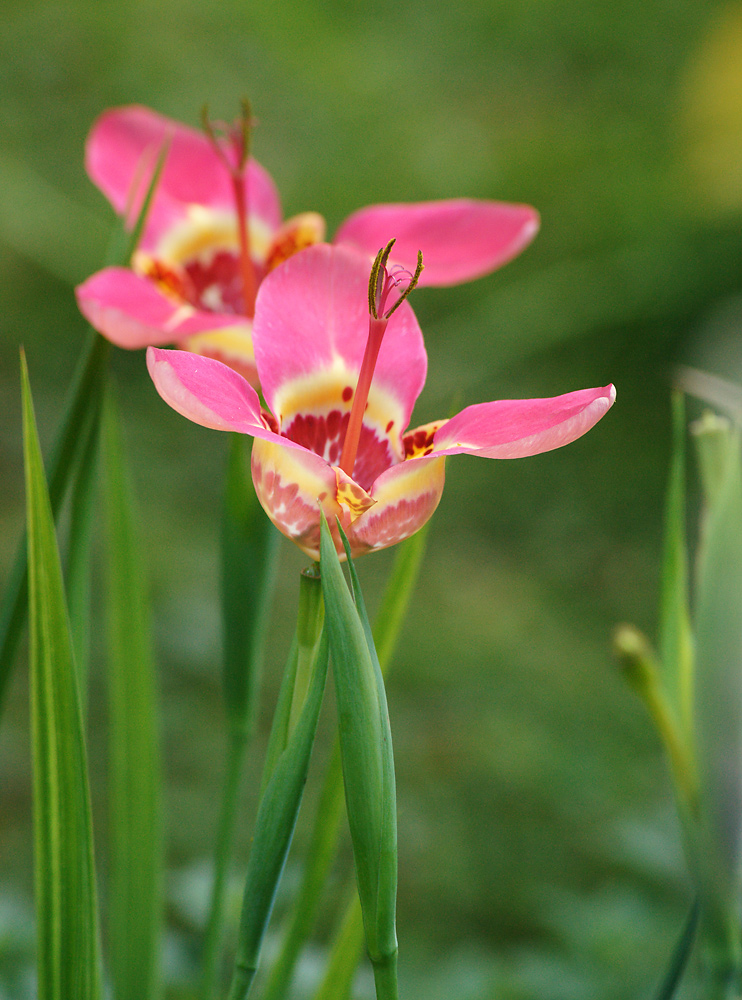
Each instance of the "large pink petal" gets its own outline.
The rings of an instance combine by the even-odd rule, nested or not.
[[[234,210],[232,183],[227,170],[203,134],[142,106],[131,105],[106,111],[95,123],[88,137],[86,148],[86,167],[90,177],[109,199],[118,213],[122,214],[129,204],[133,184],[136,190],[132,214],[138,211],[163,143],[169,141],[169,152],[149,215],[142,245],[146,249],[152,249],[160,235],[185,215],[189,204],[230,211]],[[273,231],[281,222],[280,202],[272,179],[260,165],[251,159],[248,172],[249,209],[251,214],[261,218]]]
[[[433,456],[405,461],[390,468],[377,478],[371,490],[371,496],[377,502],[356,519],[349,528],[348,535],[354,553],[384,548],[402,541],[420,529],[432,515],[438,505],[445,483],[445,459]]]
[[[615,388],[610,385],[603,388],[586,389],[551,398],[518,400],[507,400],[478,404],[468,407],[439,428],[435,435],[432,453],[438,455],[468,453],[490,458],[517,458],[530,456],[558,448],[575,440],[587,432],[611,407],[615,399]]]
[[[320,507],[324,510],[329,522],[334,525],[336,516],[342,516],[343,512],[337,498],[337,479],[335,469],[317,455],[302,448],[288,448],[286,439],[258,439],[253,443],[252,458],[252,476],[257,496],[262,506],[277,528],[313,559],[319,559]]]
[[[276,442],[282,446],[311,454],[301,446],[287,440],[270,429],[261,414],[260,400],[256,392],[242,376],[221,362],[188,352],[150,347],[147,352],[148,369],[157,390],[164,400],[179,413],[198,424],[212,429],[234,431]]]
[[[93,327],[118,346],[128,349],[178,342],[194,335],[226,329],[240,329],[250,334],[250,324],[236,315],[207,312],[170,298],[160,292],[154,282],[125,268],[107,268],[95,274],[76,289],[77,302],[81,311]]]
[[[529,244],[539,229],[539,215],[533,208],[524,205],[463,199],[434,202],[369,206],[354,213],[342,224],[334,242],[351,244],[372,257],[394,237],[396,241],[390,260],[414,271],[419,249],[423,254],[425,267],[419,281],[420,286],[443,286],[459,284],[485,275],[507,263]]]
[[[342,378],[347,372],[349,384],[354,390],[369,331],[368,286],[371,262],[350,248],[316,245],[290,258],[265,278],[258,292],[253,328],[253,339],[257,365],[266,400],[279,420],[292,382],[339,371]],[[373,385],[391,394],[399,406],[401,428],[406,426],[416,399],[425,381],[427,358],[419,325],[408,303],[403,303],[391,317],[380,349]]]

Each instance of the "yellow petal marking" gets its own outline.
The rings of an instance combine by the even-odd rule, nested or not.
[[[337,491],[336,496],[339,503],[348,513],[350,524],[377,502],[339,467],[333,466],[337,483]]]

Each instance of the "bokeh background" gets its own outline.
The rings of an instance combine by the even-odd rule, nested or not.
[[[512,463],[453,458],[418,591],[388,685],[399,785],[401,974],[404,996],[429,1000],[617,1000],[651,994],[688,908],[689,892],[662,754],[641,707],[619,678],[609,647],[613,625],[627,619],[654,635],[663,492],[668,458],[670,381],[677,361],[696,363],[734,380],[742,375],[742,4],[702,0],[527,0],[469,0],[467,5],[316,0],[280,4],[159,0],[94,5],[85,0],[9,0],[0,27],[0,568],[8,567],[23,523],[18,346],[25,343],[44,443],[50,439],[84,334],[72,287],[101,265],[112,222],[111,211],[82,171],[83,140],[95,116],[111,105],[138,102],[195,125],[205,102],[216,117],[231,118],[247,94],[259,120],[253,151],[278,181],[287,215],[312,208],[326,215],[331,233],[353,209],[372,202],[470,196],[529,202],[542,212],[542,232],[523,256],[495,275],[458,289],[420,291],[414,302],[430,351],[429,381],[415,416],[420,423],[467,403],[495,398],[550,395],[614,381],[617,406],[587,437],[562,451]],[[139,352],[114,354],[156,613],[166,775],[168,895],[165,963],[169,997],[188,997],[204,903],[223,752],[216,558],[224,437],[184,421],[156,397]],[[0,733],[0,998],[31,996],[32,929],[29,753],[25,667],[15,677]],[[254,787],[292,621],[301,555],[285,542],[273,615],[260,734],[251,758],[235,883],[235,908],[254,815]],[[104,903],[106,858],[105,665],[98,655],[93,678],[90,733],[98,856]],[[296,997],[309,996],[344,889],[347,849],[297,981]],[[371,605],[377,601],[391,558],[381,553],[358,564]],[[334,721],[327,711],[306,801],[308,815]],[[284,885],[295,883],[306,833],[301,821]],[[357,996],[371,996],[370,979],[360,975]]]

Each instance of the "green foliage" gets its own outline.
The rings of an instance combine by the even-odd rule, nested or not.
[[[739,434],[730,429],[731,440],[721,482],[707,513],[699,557],[698,592],[695,625],[697,660],[697,724],[699,770],[708,830],[703,846],[704,876],[702,905],[714,955],[712,962],[742,975],[742,954],[739,938],[736,892],[742,810],[742,651],[742,469]]]
[[[22,375],[27,506],[31,669],[31,709],[33,736],[35,874],[37,926],[37,973],[39,1000],[96,1000],[100,997],[97,905],[86,753],[78,684],[51,506],[46,485],[24,358]]]
[[[353,579],[355,603],[347,586],[327,523],[323,517],[320,561],[338,709],[338,725],[346,803],[368,950],[377,980],[377,996],[394,996],[394,979],[385,973],[396,959],[397,945],[396,932],[397,845],[396,800],[391,734],[383,682],[357,580]],[[380,990],[380,969],[385,992]]]
[[[103,389],[103,381],[110,344],[100,336],[91,332],[85,349],[79,361],[48,467],[49,494],[53,517],[57,515],[69,484],[70,476],[81,460],[88,463],[94,460],[95,449],[87,446],[99,416]],[[4,592],[0,614],[0,708],[10,675],[27,612],[26,573],[26,559],[25,544],[19,548]],[[80,468],[78,474],[87,477],[87,468]]]
[[[258,967],[261,949],[298,816],[323,696],[329,659],[329,634],[324,630],[316,650],[306,697],[295,727],[288,732],[284,748],[278,756],[267,780],[260,802],[247,872],[233,977],[228,1000],[242,1000],[247,995]],[[305,631],[301,622],[297,624],[297,635]],[[318,588],[320,583],[315,576],[314,585]]]
[[[92,568],[91,563],[99,466],[99,423],[100,407],[96,406],[84,429],[86,439],[81,447],[77,471],[70,490],[70,512],[68,560],[66,579],[71,627],[83,709],[87,706],[88,677],[92,628],[91,602],[92,592]]]
[[[139,537],[117,410],[112,394],[108,397],[104,420],[106,520],[107,524],[108,647],[109,731],[110,881],[108,911],[108,953],[115,1000],[153,1000],[159,994],[159,965],[162,911],[161,886],[163,864],[161,786],[162,779],[159,752],[159,715],[149,607],[149,589],[142,562]]]

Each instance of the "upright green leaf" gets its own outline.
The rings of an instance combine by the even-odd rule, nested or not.
[[[150,1000],[158,994],[158,965],[160,940],[162,847],[161,828],[161,784],[156,687],[147,584],[144,575],[130,487],[116,409],[109,398],[104,417],[105,473],[105,500],[107,519],[108,552],[109,714],[110,738],[109,765],[111,854],[109,904],[109,948],[111,977],[116,1000]]]
[[[344,795],[339,745],[336,740],[327,766],[299,891],[290,915],[282,946],[263,995],[263,1000],[284,1000],[302,947],[311,932],[323,891],[337,848],[343,815]],[[374,640],[382,675],[388,671],[396,645],[416,584],[426,547],[430,521],[421,530],[398,546],[390,576],[385,588],[373,632]],[[340,940],[333,944],[331,966],[316,996],[338,1000],[348,995],[363,945],[363,928],[357,894],[354,887],[351,901],[341,923]]]
[[[689,741],[692,737],[693,693],[693,655],[688,596],[688,578],[685,521],[685,442],[686,426],[683,396],[677,391],[673,397],[673,440],[671,466],[665,509],[665,529],[661,585],[660,636],[660,660],[662,683],[671,708],[675,713]]]
[[[374,970],[378,998],[395,998],[397,994],[396,969],[397,948],[396,925],[397,851],[395,781],[390,728],[383,682],[365,614],[362,619],[346,584],[339,559],[326,520],[322,517],[321,568],[327,627],[329,632],[338,711],[338,723],[347,810],[367,945]]]
[[[92,832],[85,746],[77,678],[50,501],[47,492],[25,361],[22,365],[24,442],[27,505],[31,676],[30,682],[34,777],[34,824],[38,991],[40,1000],[97,1000],[100,995],[97,910]]]
[[[84,715],[86,710],[90,650],[92,581],[91,576],[91,556],[98,477],[100,429],[99,411],[101,407],[97,404],[85,423],[84,438],[70,497],[70,518],[66,577],[72,635]],[[99,382],[99,391],[102,397],[103,385]]]

